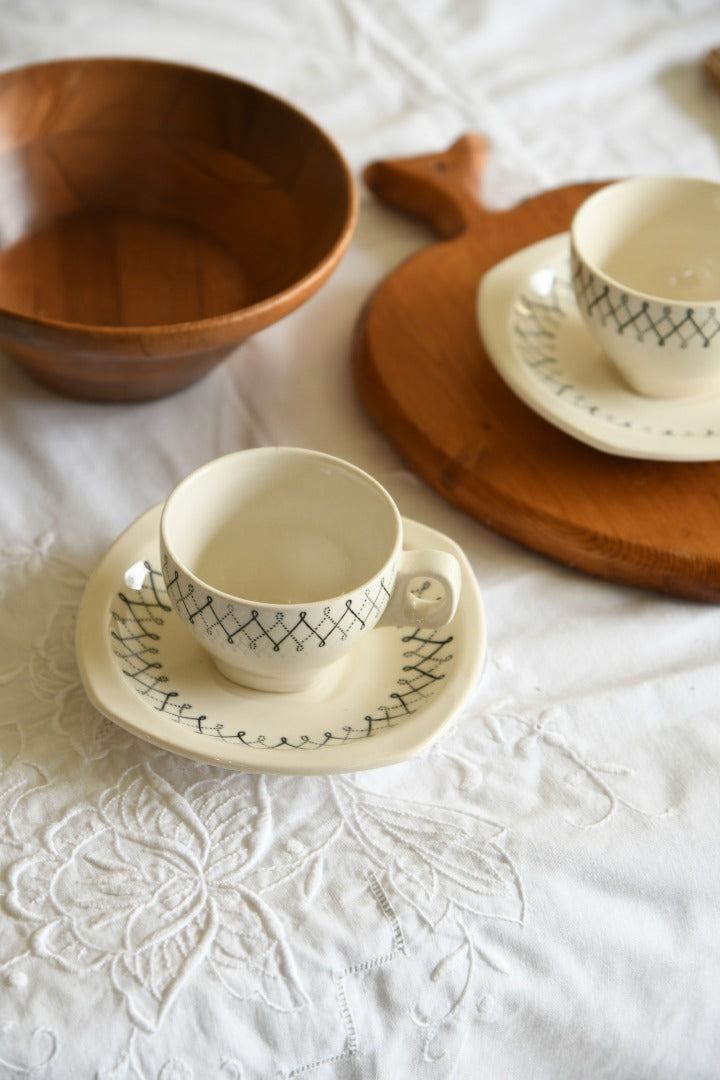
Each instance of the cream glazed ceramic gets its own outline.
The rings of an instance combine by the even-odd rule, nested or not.
[[[674,398],[720,392],[720,183],[695,178],[647,176],[620,181],[598,190],[584,202],[574,216],[571,227],[572,276],[578,307],[589,329],[632,389],[649,396]]]
[[[238,770],[302,774],[347,772],[389,765],[419,754],[450,724],[472,692],[483,669],[486,647],[484,611],[474,574],[462,550],[447,537],[408,519],[403,520],[405,542],[415,547],[429,547],[449,553],[457,560],[462,580],[459,604],[445,629],[385,627],[363,637],[359,645],[310,688],[296,693],[270,694],[234,684],[220,674],[206,651],[186,632],[169,601],[161,573],[158,537],[162,506],[147,511],[111,547],[90,578],[80,606],[77,628],[77,656],[82,680],[91,701],[104,715],[144,740],[187,757]]]
[[[259,690],[289,692],[303,689],[356,647],[367,633],[379,625],[442,627],[451,620],[460,593],[460,572],[456,558],[446,551],[404,551],[402,521],[394,501],[380,484],[361,469],[329,455],[299,448],[263,447],[229,454],[206,464],[180,482],[165,502],[160,524],[161,567],[169,599],[181,621],[228,679]],[[430,579],[441,588],[429,601],[412,587],[418,579]]]
[[[479,287],[477,311],[479,326],[490,359],[504,381],[527,405],[553,425],[598,450],[622,456],[668,461],[708,461],[720,459],[720,395],[674,400],[647,397],[632,391],[589,331],[577,307],[571,279],[569,237],[566,233],[535,243],[499,263],[484,275]]]

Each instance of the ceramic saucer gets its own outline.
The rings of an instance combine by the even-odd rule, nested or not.
[[[569,238],[566,232],[535,244],[502,261],[485,274],[479,286],[477,311],[480,329],[489,356],[501,377],[528,406],[560,429],[595,448],[621,456],[670,461],[708,461],[720,459],[720,395],[670,400],[641,397],[627,386],[586,329],[573,295],[569,258]]]
[[[81,677],[90,700],[109,719],[149,742],[191,758],[238,770],[302,774],[348,772],[393,764],[421,752],[447,726],[469,697],[482,671],[486,646],[484,613],[475,577],[465,555],[451,539],[414,521],[404,520],[405,539],[410,547],[434,547],[453,552],[463,569],[460,605],[450,625],[442,630],[382,628],[369,633],[347,659],[332,668],[318,685],[300,693],[274,694],[239,687],[222,677],[182,625],[168,603],[159,563],[158,537],[161,506],[155,506],[138,519],[111,547],[89,580],[79,609],[76,644]]]

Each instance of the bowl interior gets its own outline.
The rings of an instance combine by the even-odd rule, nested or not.
[[[312,273],[329,258],[346,233],[353,206],[352,180],[335,146],[310,119],[260,89],[216,74],[171,64],[131,60],[75,60],[40,65],[0,74],[0,309],[33,319],[109,327],[173,325],[214,318],[268,301]]]

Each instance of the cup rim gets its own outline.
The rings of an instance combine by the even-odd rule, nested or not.
[[[691,175],[649,174],[623,178],[610,182],[587,197],[574,213],[570,227],[570,245],[573,256],[604,282],[621,293],[639,300],[668,306],[704,310],[720,308],[720,289],[716,300],[683,300],[652,292],[640,290],[622,282],[599,267],[597,263],[587,255],[578,239],[579,230],[585,223],[584,219],[604,203],[617,196],[618,190],[643,186],[660,188],[672,185],[686,187],[702,187],[714,189],[720,200],[720,182],[709,178]]]
[[[340,457],[309,448],[273,445],[243,449],[220,456],[202,464],[182,478],[166,498],[161,511],[159,532],[161,546],[176,566],[195,585],[228,602],[261,611],[283,610],[300,612],[310,607],[331,604],[371,586],[374,581],[383,575],[402,549],[403,538],[402,517],[392,496],[376,478],[358,466]],[[258,601],[231,593],[208,583],[188,567],[184,561],[177,556],[173,546],[166,537],[165,526],[171,500],[204,473],[212,471],[222,463],[232,458],[251,455],[264,456],[268,458],[279,455],[310,458],[337,466],[370,484],[382,498],[393,517],[395,525],[395,539],[391,553],[372,575],[343,591],[320,599],[288,603]]]

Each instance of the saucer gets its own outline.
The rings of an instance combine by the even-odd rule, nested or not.
[[[79,609],[76,640],[78,664],[85,689],[94,706],[109,719],[148,742],[191,758],[231,769],[290,774],[319,774],[356,771],[394,764],[421,752],[447,727],[469,697],[482,672],[486,647],[485,613],[474,574],[462,550],[446,536],[414,521],[403,520],[406,545],[450,551],[459,561],[462,574],[461,599],[452,622],[440,631],[414,628],[377,628],[362,639],[350,655],[328,670],[312,688],[296,693],[269,693],[241,687],[224,678],[180,622],[170,606],[159,566],[159,524],[162,505],[149,509],[117,539],[88,581]]]
[[[536,243],[500,262],[483,276],[478,291],[477,317],[487,353],[501,377],[528,406],[552,424],[590,446],[615,455],[665,461],[711,461],[720,459],[720,395],[672,400],[643,397],[630,389],[587,330],[576,304],[571,281],[568,233],[564,233]]]

